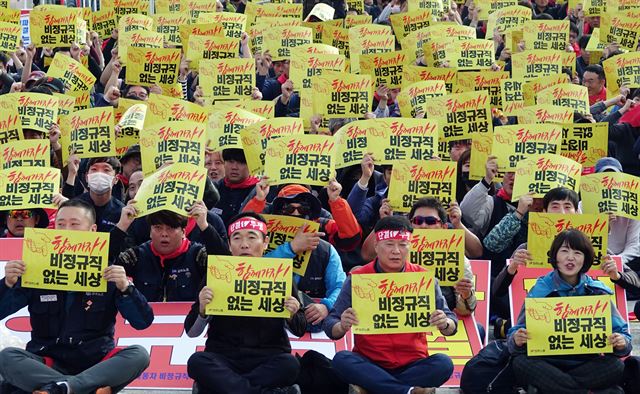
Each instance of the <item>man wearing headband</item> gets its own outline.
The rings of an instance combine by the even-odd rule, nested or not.
[[[187,364],[189,376],[195,381],[200,393],[244,393],[248,394],[279,393],[299,393],[293,385],[298,375],[300,366],[297,360],[291,353],[291,346],[285,327],[298,337],[305,334],[306,321],[297,296],[297,289],[294,283],[291,295],[285,302],[285,307],[290,313],[290,318],[241,317],[237,316],[205,316],[205,306],[216,297],[226,297],[207,286],[202,288],[185,321],[185,329],[189,337],[198,337],[208,324],[207,339],[204,351],[197,352],[191,356]],[[254,213],[242,213],[231,219],[229,227],[229,249],[233,256],[261,257],[268,246],[267,225],[263,217]],[[292,258],[296,255],[290,245],[286,244],[270,253],[269,257]]]
[[[335,355],[332,364],[334,372],[345,382],[359,386],[370,392],[378,393],[417,394],[434,393],[435,389],[447,381],[453,372],[453,364],[450,358],[443,354],[428,355],[426,337],[424,333],[411,333],[407,334],[382,334],[372,335],[362,334],[354,335],[355,345],[353,351],[341,351]],[[412,229],[411,224],[405,217],[391,216],[381,219],[375,226],[376,241],[375,246],[377,258],[364,266],[352,271],[352,275],[364,275],[377,273],[414,272],[425,271],[423,267],[408,262]],[[357,313],[352,307],[351,292],[351,277],[348,277],[333,308],[322,325],[326,335],[335,340],[343,337],[353,326],[358,324]],[[455,334],[457,330],[457,318],[449,309],[437,282],[435,288],[436,311],[431,315],[429,322],[432,327],[437,327],[441,334],[447,336]]]
[[[36,209],[12,210],[4,212],[4,219],[6,220],[2,227],[6,227],[0,234],[0,238],[19,238],[23,237],[26,228],[47,228],[49,224],[49,217],[43,209],[38,208]]]

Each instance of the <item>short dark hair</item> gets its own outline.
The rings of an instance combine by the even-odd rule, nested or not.
[[[188,218],[184,216],[171,211],[166,210],[162,210],[148,215],[146,220],[150,226],[157,225],[166,225],[172,228],[181,228],[183,229],[187,226]]]
[[[552,20],[554,19],[553,16],[547,13],[542,13],[537,15],[532,18],[534,20]]]
[[[444,208],[439,200],[435,198],[430,197],[426,197],[420,199],[415,202],[411,209],[408,217],[411,219],[414,217],[416,211],[420,208],[430,208],[435,209],[438,213],[439,218],[442,223],[446,223],[447,219],[447,214]]]
[[[407,218],[403,216],[389,216],[381,219],[375,224],[374,231],[376,232],[384,230],[400,231],[404,231],[413,232],[413,228],[411,224]]]
[[[130,90],[134,87],[142,87],[147,93],[148,95],[150,92],[150,87],[132,84],[125,86],[122,93],[122,97],[126,97]]]
[[[246,158],[243,149],[237,148],[230,148],[226,149],[223,149],[222,154],[223,161],[236,161],[242,163],[246,163]]]
[[[560,248],[565,245],[574,250],[578,250],[584,254],[584,263],[579,273],[585,273],[589,270],[593,263],[595,254],[591,241],[583,232],[575,229],[568,229],[558,234],[553,241],[548,253],[549,263],[554,267],[552,268],[557,269],[557,254]]]
[[[110,165],[117,173],[121,166],[120,162],[117,158],[113,157],[96,157],[98,158],[93,158],[89,159],[87,166],[87,170],[93,165],[97,163],[106,163]]]
[[[9,61],[9,56],[4,52],[0,52],[0,63],[1,63],[6,67]]]
[[[598,78],[601,80],[605,80],[605,74],[604,70],[602,66],[598,64],[591,64],[593,65],[588,65],[584,70],[584,72],[591,72],[597,74]]]
[[[80,208],[86,211],[92,222],[92,224],[96,224],[96,215],[94,207],[89,203],[85,201],[78,198],[73,198],[75,199],[70,199],[64,202],[59,206],[58,211],[62,209],[67,207],[71,207]]]
[[[252,211],[247,211],[249,212],[242,212],[235,215],[230,219],[228,223],[229,225],[235,222],[240,219],[247,217],[249,217],[257,220],[266,224],[267,224],[267,222],[265,218],[261,215],[257,213]]]
[[[570,189],[563,187],[558,187],[553,189],[552,189],[544,195],[543,200],[543,206],[546,211],[551,202],[556,201],[560,201],[569,200],[577,211],[578,208],[579,200],[578,194],[574,191]]]

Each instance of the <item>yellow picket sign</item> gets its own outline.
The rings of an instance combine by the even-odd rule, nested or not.
[[[512,195],[512,201],[517,201],[522,196],[528,193],[532,192],[534,198],[541,198],[550,190],[557,187],[564,187],[579,192],[582,169],[580,164],[570,159],[554,154],[536,154],[530,155],[525,159],[518,162],[515,173],[516,175]]]
[[[443,0],[408,0],[408,7],[409,11],[423,10],[429,10],[435,20],[440,20],[440,19],[444,13],[444,7]]]
[[[440,141],[451,141],[469,139],[474,135],[480,133],[492,133],[492,120],[489,95],[486,91],[473,91],[464,93],[452,94],[445,96],[433,98],[424,104],[426,118],[439,121],[440,127]]]
[[[167,45],[173,45],[178,46],[182,45],[182,42],[180,34],[180,27],[188,24],[190,18],[187,13],[165,13],[153,15],[153,19],[156,32],[162,34]]]
[[[140,140],[139,136],[140,132],[143,128],[148,106],[145,104],[134,104],[126,110],[119,121],[120,133],[116,138],[116,155],[120,157],[125,154],[128,148],[135,144],[139,144]]]
[[[564,52],[560,55],[562,56],[562,60],[563,68],[568,69],[571,75],[574,76],[576,75],[576,65],[577,57],[575,52]]]
[[[217,100],[250,98],[256,83],[255,80],[255,60],[251,58],[239,58],[237,59],[223,59],[201,60],[199,66],[200,86],[204,93],[205,98]]]
[[[314,43],[318,44],[323,42],[322,38],[323,38],[324,29],[329,26],[343,28],[343,20],[335,20],[331,19],[326,21],[314,22],[305,21],[300,23],[300,26],[311,28],[313,32],[313,39]],[[259,24],[262,26],[265,26],[264,22]],[[290,21],[294,21],[294,19],[285,19]],[[250,33],[253,38],[255,36]],[[253,26],[256,27],[257,25]]]
[[[126,75],[126,83],[132,85],[152,86],[153,85],[172,85],[178,82],[178,78],[179,68],[181,60],[181,53],[180,49],[161,48],[139,48],[133,47],[128,49]]]
[[[291,54],[291,50],[296,47],[313,43],[313,33],[312,29],[305,27],[276,27],[266,31],[262,48],[264,52],[269,51],[273,61],[290,59]]]
[[[480,180],[486,175],[486,162],[492,151],[493,135],[488,133],[479,133],[472,136],[471,155],[469,165],[470,165],[469,178],[473,180]]]
[[[392,210],[399,212],[409,212],[417,200],[424,197],[431,197],[439,199],[444,206],[448,207],[450,203],[456,199],[457,163],[453,162],[432,160],[427,161],[403,160],[394,162],[388,196]]]
[[[270,139],[294,135],[304,134],[303,122],[299,118],[283,117],[282,118],[266,119],[248,126],[240,131],[240,137],[245,155],[250,174],[255,175],[262,175],[264,172],[264,165],[266,154],[267,144]]]
[[[58,121],[58,98],[46,94],[25,92],[23,93],[12,93],[8,95],[16,98],[17,102],[17,108],[21,119],[22,129],[31,129],[45,133],[48,137],[50,126]]]
[[[87,158],[115,156],[116,152],[115,147],[115,130],[114,111],[113,107],[97,107],[75,112],[74,112],[64,118],[61,127],[62,160],[66,163],[67,159],[70,154],[75,154],[80,158]]]
[[[401,46],[407,55],[412,59],[409,60],[416,60],[424,55],[424,51],[423,46],[430,40],[430,36],[425,30],[427,29],[422,29],[412,32],[408,33],[404,38],[398,40],[401,44]]]
[[[612,13],[605,13],[600,16],[600,41],[606,43],[617,42],[621,47],[630,51],[636,51],[640,38],[640,11],[633,15],[627,10],[628,14],[622,13],[610,14]]]
[[[595,27],[592,32],[586,47],[586,51],[591,52],[599,52],[603,51],[606,47],[608,43],[600,42],[600,28]]]
[[[325,186],[335,175],[335,162],[334,155],[336,148],[333,136],[321,135],[294,135],[268,140],[265,159],[265,176],[269,177],[269,184],[276,185],[294,183],[309,185]]]
[[[0,149],[0,169],[5,170],[10,168],[23,167],[42,167],[46,168],[50,167],[50,145],[49,141],[43,140],[23,140],[19,141],[12,141],[2,145]]]
[[[421,30],[426,32],[430,41],[431,39],[448,38],[452,38],[457,40],[476,39],[476,33],[475,28],[468,26],[460,25],[454,22],[434,22],[429,26]]]
[[[449,65],[453,67],[457,66],[457,59],[453,53],[452,44],[458,39],[450,37],[432,37],[423,45],[424,61],[428,66],[444,68],[448,68]]]
[[[428,80],[416,82],[403,88],[398,95],[397,99],[401,115],[405,117],[415,117],[418,112],[424,112],[424,105],[433,97],[443,96],[447,94],[445,82],[440,80]]]
[[[154,24],[154,19],[149,16],[141,14],[129,14],[121,16],[118,25],[119,32],[127,32],[135,30],[143,30],[152,31]]]
[[[100,38],[106,39],[110,37],[114,29],[117,29],[116,16],[114,8],[104,8],[104,6],[101,10],[93,12],[91,16],[91,30],[97,32]]]
[[[61,177],[60,170],[56,168],[34,167],[16,167],[0,171],[0,210],[5,211],[19,209],[48,208],[57,208],[53,201],[53,196],[59,192],[61,183],[60,182]]]
[[[596,173],[583,176],[582,182],[580,188],[582,208],[585,213],[613,213],[619,216],[635,220],[639,220],[638,209],[638,196],[640,192],[640,178],[625,173],[609,172],[604,173]]]
[[[505,172],[515,172],[518,163],[532,155],[538,155],[550,153],[553,154],[559,153],[559,148],[562,142],[562,126],[555,124],[520,124],[512,125],[498,126],[494,128],[494,137],[492,147],[492,155],[497,157],[498,169],[501,178]]]
[[[6,22],[20,25],[20,14],[21,16],[20,10],[16,10],[5,8],[0,8],[0,21],[2,22]]]
[[[204,166],[204,157],[207,135],[205,127],[200,123],[185,121],[174,121],[160,123],[147,127],[140,131],[140,143],[142,163],[142,168],[145,175],[151,174],[159,168],[165,163],[171,161],[175,163],[187,163],[199,166]]]
[[[514,7],[518,6],[518,0],[478,0],[475,6],[479,8],[478,17],[479,20],[488,20],[490,15],[502,9],[509,7]]]
[[[582,8],[585,16],[599,16],[607,11],[608,6],[606,1],[596,0],[582,0]]]
[[[423,266],[429,271],[433,272],[434,276],[438,279],[440,286],[455,286],[464,276],[465,252],[465,240],[464,230],[448,229],[415,229],[412,234],[411,247],[409,258],[411,263]]]
[[[185,10],[189,13],[191,19],[191,23],[196,23],[198,19],[200,14],[208,13],[212,13],[216,12],[216,2],[209,0],[186,0],[185,6]]]
[[[570,82],[567,74],[563,73],[553,75],[538,77],[525,82],[522,88],[523,95],[526,106],[531,106],[536,104],[536,99],[539,93],[544,90],[553,86],[563,84],[567,84]]]
[[[365,154],[372,154],[376,160],[381,159],[384,152],[384,145],[388,132],[385,128],[386,124],[379,122],[383,119],[370,119],[366,120],[359,120],[351,122],[343,126],[334,134],[334,138],[336,145],[335,165],[336,169],[346,168],[352,165],[356,165],[361,162]]]
[[[121,119],[125,112],[131,107],[137,104],[141,104],[140,100],[132,99],[128,99],[122,97],[118,99],[118,105],[115,109],[114,113],[116,122],[120,122]],[[146,108],[146,103],[144,103],[144,104]]]
[[[387,118],[385,119],[378,119],[379,126],[385,133],[382,137],[385,139],[380,142],[379,138],[372,139],[372,143],[371,150],[375,155],[377,163],[390,165],[400,160],[429,160],[436,155],[439,139],[439,121],[428,119],[400,118]]]
[[[608,130],[609,124],[605,122],[600,123],[589,123],[563,124],[563,138],[560,153],[563,156],[571,159],[581,164],[584,169],[594,167],[596,162],[601,158],[607,156],[608,144]]]
[[[187,55],[187,59],[191,60],[189,56],[190,52],[189,47],[190,36],[194,36],[216,38],[223,37],[225,33],[221,24],[213,23],[209,23],[205,24],[199,24],[183,25],[179,27],[180,40],[182,44],[183,52]],[[227,40],[222,40],[226,43],[231,42]],[[199,45],[203,48],[203,43]],[[198,56],[191,56],[198,58]],[[202,37],[199,42],[203,39]]]
[[[478,39],[471,39],[467,40],[455,40],[450,44],[449,51],[445,59],[449,61],[449,66],[462,70],[470,70],[487,69],[491,68],[494,62],[495,53],[494,42],[490,40]]]
[[[22,27],[14,23],[4,22],[0,22],[0,50],[7,52],[15,52],[20,43],[22,36]]]
[[[512,77],[528,81],[541,76],[547,76],[562,73],[562,57],[557,51],[549,50],[524,50],[526,51],[512,54]]]
[[[158,123],[162,123],[170,121],[188,121],[203,124],[207,122],[208,116],[208,112],[206,108],[191,102],[184,100],[157,94],[150,94],[146,103],[147,107],[146,114],[143,118],[145,127],[152,126]]]
[[[407,57],[402,51],[396,51],[379,54],[360,55],[360,73],[370,75],[375,77],[375,86],[385,85],[388,89],[399,88],[402,86],[402,76],[403,66],[409,62]]]
[[[135,30],[125,33],[119,33],[118,46],[118,53],[121,64],[124,65],[128,58],[128,49],[132,47],[143,48],[163,48],[164,44],[164,35],[159,33],[145,30]]]
[[[109,234],[100,232],[27,228],[24,237],[22,259],[28,268],[21,279],[22,287],[29,288],[69,291],[103,293],[107,291],[107,283],[103,276],[104,271],[108,265],[109,241]]]
[[[322,34],[322,43],[339,49],[339,54],[344,55],[347,60],[350,56],[349,30],[341,27],[329,26],[324,26]]]
[[[611,12],[615,12],[616,10],[621,11],[636,9],[640,8],[640,4],[639,4],[634,0],[607,0],[607,7]]]
[[[235,106],[267,119],[271,119],[275,117],[275,105],[273,101],[251,100],[240,100]]]
[[[79,41],[79,27],[81,19],[76,10],[63,7],[48,8],[40,6],[36,6],[30,11],[29,20],[31,43],[37,46],[56,47],[70,47],[74,42]]]
[[[486,70],[482,71],[471,71],[458,73],[456,93],[485,90],[489,95],[491,108],[502,108],[501,82],[505,80],[509,79],[510,73],[507,71],[493,71]]]
[[[200,14],[197,23],[212,23],[221,24],[225,32],[225,36],[230,38],[241,39],[242,35],[246,28],[247,24],[247,16],[239,13],[225,12],[216,12],[214,13]]]
[[[78,111],[90,108],[91,102],[90,103],[91,97],[90,91],[70,91],[66,92],[67,95],[75,97],[76,101],[75,100],[74,111]]]
[[[150,2],[147,0],[114,0],[114,10],[118,20],[122,17],[127,15],[134,14],[138,14],[149,15],[149,6]],[[106,8],[105,4],[101,6]]]
[[[244,14],[248,17],[247,22],[249,27],[266,17],[280,17],[296,19],[302,21],[303,5],[301,4],[276,4],[274,3],[258,4],[250,2],[246,4],[245,12]]]
[[[358,15],[363,14],[364,10],[364,1],[362,0],[346,0],[347,8],[347,10],[352,11],[356,11]]]
[[[265,252],[266,254],[287,242],[291,242],[300,228],[304,228],[306,232],[315,232],[319,231],[319,223],[309,220],[307,220],[293,216],[277,215],[263,215],[267,223],[267,227],[269,240],[269,244]],[[297,255],[293,258],[292,273],[304,276],[311,256],[312,251],[310,250]]]
[[[207,286],[216,291],[217,296],[206,306],[205,311],[206,315],[240,316],[280,318],[288,318],[292,316],[285,306],[286,299],[293,294],[292,281],[292,261],[288,259],[281,259],[261,257],[233,256],[209,256],[207,272]]]
[[[17,95],[14,94],[10,95],[0,95],[0,143],[2,145],[14,140],[24,139],[22,128],[21,116],[17,108]]]
[[[532,13],[530,8],[517,5],[502,8],[494,12],[488,17],[486,37],[487,39],[491,39],[495,33],[501,34],[505,34],[515,29],[522,28],[527,21],[531,20]]]
[[[589,94],[586,86],[567,83],[552,86],[543,90],[538,93],[537,98],[538,104],[549,104],[573,109],[575,111],[584,114],[589,114]]]
[[[602,63],[605,72],[607,89],[607,96],[611,97],[619,93],[620,86],[626,86],[630,88],[636,88],[640,87],[640,52],[629,52],[623,54],[617,55],[609,58]]]
[[[382,273],[372,274],[356,274],[351,277],[352,306],[358,316],[359,324],[352,327],[353,334],[391,334],[424,332],[428,330],[430,316],[436,310],[435,291],[435,281],[433,272],[427,271],[419,272]]]
[[[347,62],[344,55],[338,54],[337,47],[335,54],[319,53],[307,53],[306,48],[298,47],[291,51],[292,54],[290,62],[290,80],[292,81],[294,90],[299,91],[302,89],[310,89],[312,86],[312,77],[322,75],[324,70],[331,70],[339,72],[346,71]],[[316,46],[321,44],[312,44]]]
[[[523,36],[526,43],[526,47],[531,50],[552,50],[565,51],[569,41],[569,20],[529,20],[524,23],[523,32]]]
[[[75,111],[76,100],[76,96],[66,95],[68,94],[53,93],[54,97],[58,98],[58,118],[60,119],[65,116],[69,115]]]
[[[351,73],[358,73],[360,65],[359,56],[364,54],[391,52],[395,50],[395,38],[392,32],[391,27],[382,25],[370,24],[366,25],[359,25],[348,29],[350,58],[351,64]]]
[[[608,339],[612,332],[612,320],[611,301],[608,295],[600,296],[582,296],[551,298],[525,298],[525,304],[527,333],[529,337],[527,341],[527,356],[538,356],[575,355],[609,353],[613,351]]]
[[[540,105],[527,106],[518,111],[517,116],[519,123],[568,123],[573,121],[574,112],[571,108],[561,107],[549,104],[538,104]]]
[[[443,81],[447,92],[450,93],[454,92],[455,85],[457,84],[457,69],[442,68],[434,67],[423,67],[411,65],[408,65],[403,68],[403,89],[417,82],[432,80]]]
[[[531,252],[532,260],[527,262],[527,267],[549,267],[549,257],[547,253],[550,249],[553,241],[556,235],[565,230],[572,229],[576,229],[582,232],[590,239],[595,251],[593,266],[598,269],[603,257],[608,254],[607,251],[609,228],[609,217],[604,214],[574,214],[570,215],[564,214],[541,213],[529,212],[528,226],[527,249]]]
[[[429,26],[432,22],[432,17],[430,9],[419,9],[417,10],[403,13],[393,14],[390,17],[391,24],[395,35],[399,42],[412,32],[415,32]]]
[[[155,8],[155,14],[175,13],[180,12],[185,12],[184,5],[183,7],[184,0],[154,0]]]
[[[195,202],[202,200],[207,178],[207,170],[202,163],[198,165],[186,163],[174,163],[145,177],[135,196],[135,206],[138,213],[137,217],[142,217],[163,210],[168,210],[183,216],[189,216],[188,210],[192,207]]]
[[[362,15],[356,15],[350,14],[345,17],[344,22],[344,27],[347,29],[359,25],[371,24],[372,22],[372,16],[366,14]]]
[[[321,75],[312,78],[312,89],[314,97],[313,103],[314,113],[321,114],[327,118],[335,118],[362,117],[369,111],[373,96],[373,91],[374,87],[371,75],[362,75],[342,73],[326,70]]]
[[[299,46],[292,50],[292,54],[293,56],[305,54],[323,54],[336,55],[340,53],[339,49],[330,45],[323,44],[319,43],[310,44]]]
[[[240,132],[243,128],[266,119],[261,116],[240,108],[233,106],[210,112],[207,126],[208,144],[207,148],[216,151],[220,151],[226,148],[242,148],[242,144],[240,138]]]
[[[239,40],[222,36],[214,37],[192,35],[189,36],[188,45],[187,60],[191,60],[190,69],[199,70],[199,62],[202,60],[219,59],[234,58],[238,57],[240,41]]]
[[[86,91],[92,89],[96,80],[95,76],[85,67],[80,63],[70,57],[61,53],[56,53],[47,72],[48,76],[60,79],[65,85],[66,90],[79,91]]]

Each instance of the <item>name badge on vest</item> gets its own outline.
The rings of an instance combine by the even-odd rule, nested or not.
[[[44,303],[45,302],[56,302],[57,300],[57,295],[53,294],[54,295],[41,295],[40,297],[40,301]]]

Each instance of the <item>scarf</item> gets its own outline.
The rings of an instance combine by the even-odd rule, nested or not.
[[[243,181],[239,183],[230,183],[226,177],[224,179],[224,184],[227,188],[232,189],[243,189],[255,186],[260,180],[256,177],[250,176]]]
[[[188,220],[187,224],[185,228],[185,236],[188,237],[189,235],[195,227],[197,223],[196,224],[196,220],[192,217],[189,217]]]
[[[637,105],[632,108],[631,108],[619,119],[619,123],[627,123],[631,125],[631,126],[635,128],[639,128],[640,126],[640,105],[636,104]]]
[[[153,245],[153,242],[150,243],[150,246],[152,254],[159,258],[161,267],[164,268],[165,264],[164,265],[165,260],[170,260],[175,258],[186,252],[189,248],[191,244],[189,240],[185,238],[182,242],[181,246],[174,251],[168,254],[163,255],[156,250]]]
[[[503,187],[496,193],[497,197],[498,197],[506,201],[506,202],[510,202],[512,196],[506,193],[506,192]]]
[[[116,177],[118,180],[122,182],[126,189],[127,186],[128,188],[129,180],[123,174],[117,174]]]

